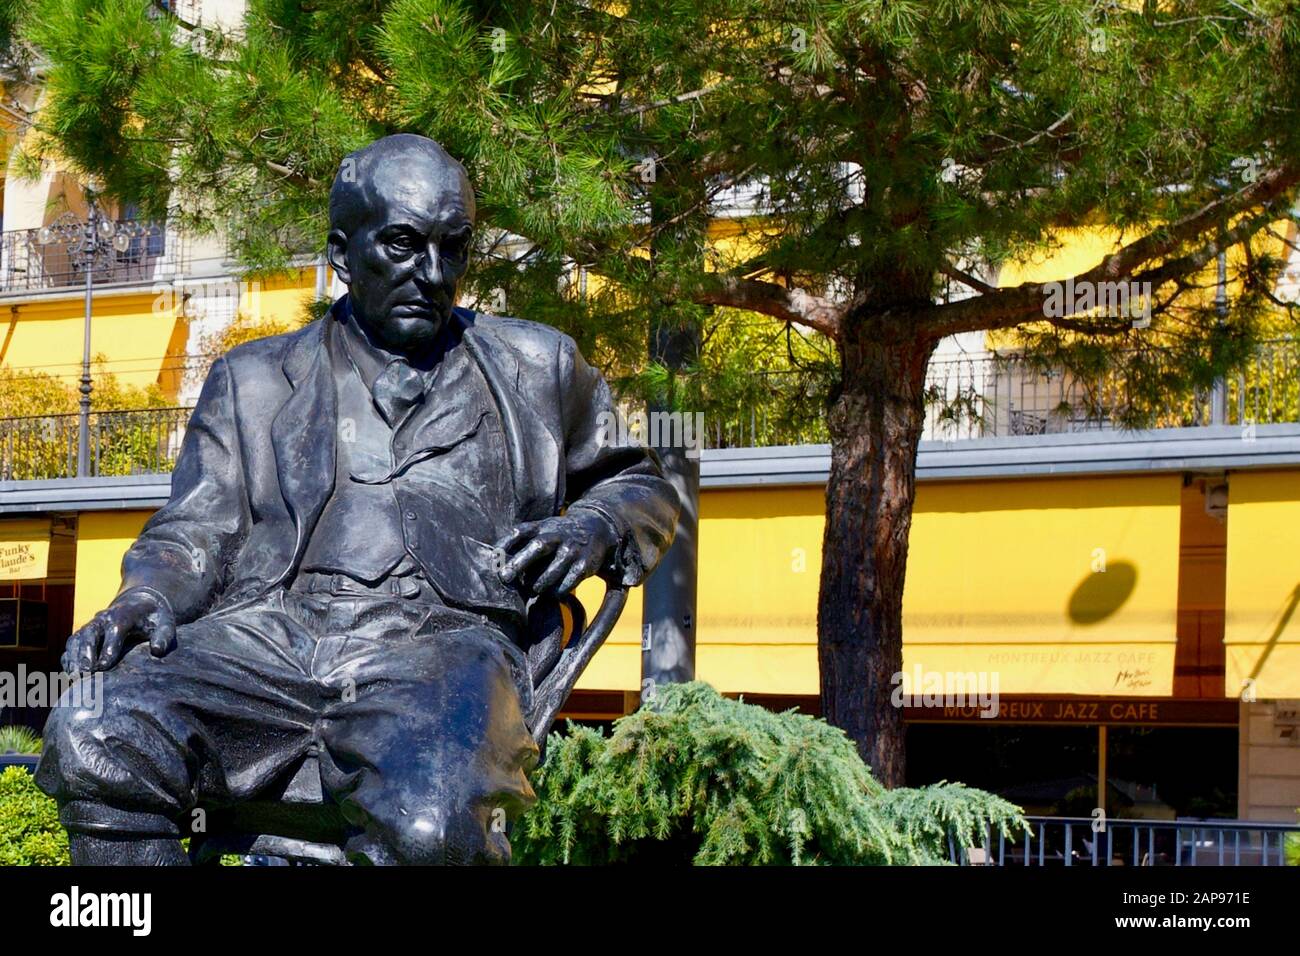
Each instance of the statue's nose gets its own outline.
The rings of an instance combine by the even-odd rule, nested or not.
[[[431,287],[441,287],[445,282],[445,271],[442,265],[441,255],[436,243],[431,241],[427,245],[419,267],[417,278],[425,285]]]

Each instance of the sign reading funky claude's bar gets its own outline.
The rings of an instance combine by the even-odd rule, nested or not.
[[[47,574],[50,545],[50,522],[46,520],[0,521],[0,581],[31,580],[45,578]]]

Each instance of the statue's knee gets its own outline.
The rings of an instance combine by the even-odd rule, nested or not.
[[[372,855],[371,862],[413,865],[451,865],[508,864],[510,860],[510,846],[502,828],[493,828],[490,821],[473,812],[452,812],[442,808],[430,808],[422,811],[399,813],[372,827],[369,835],[374,840],[371,844],[378,852]]]
[[[86,753],[89,746],[102,736],[102,727],[104,716],[102,701],[94,703],[61,701],[51,712],[43,731],[44,751],[69,756]]]
[[[82,801],[144,805],[156,801],[158,810],[173,810],[181,803],[189,781],[188,765],[170,735],[158,733],[159,721],[143,716],[128,694],[108,692],[78,700],[67,694],[51,712],[45,727],[43,752],[36,774],[36,783],[45,792],[63,803]]]
[[[446,862],[448,829],[446,816],[434,810],[399,816],[389,827],[389,839],[400,858],[409,863],[420,865],[440,865]]]
[[[83,705],[75,706],[60,705],[52,710],[43,732],[43,750],[34,779],[41,790],[62,802],[75,799],[95,799],[103,797],[114,788],[110,777],[99,730],[103,711]]]
[[[51,711],[44,730],[43,765],[54,764],[64,777],[74,776],[79,779],[87,779],[95,777],[95,769],[105,766],[104,728],[106,717],[102,706],[61,703]]]

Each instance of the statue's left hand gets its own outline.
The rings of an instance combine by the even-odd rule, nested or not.
[[[108,608],[100,612],[89,622],[69,638],[61,663],[67,673],[84,673],[107,670],[115,666],[132,644],[147,639],[153,656],[160,657],[168,653],[175,645],[176,623],[170,604],[155,593],[146,589],[132,589],[120,594]]]
[[[498,553],[511,555],[499,569],[500,578],[508,583],[518,578],[531,581],[532,592],[540,594],[552,590],[561,593],[571,591],[583,579],[601,570],[611,558],[619,543],[616,531],[608,520],[593,511],[574,508],[566,515],[520,524],[497,544]]]

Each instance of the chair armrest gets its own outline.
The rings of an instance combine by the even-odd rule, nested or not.
[[[533,704],[527,722],[531,734],[539,746],[543,743],[556,716],[594,655],[614,628],[626,604],[628,587],[607,581],[605,595],[599,608],[589,624],[566,643],[558,660],[534,689]]]

